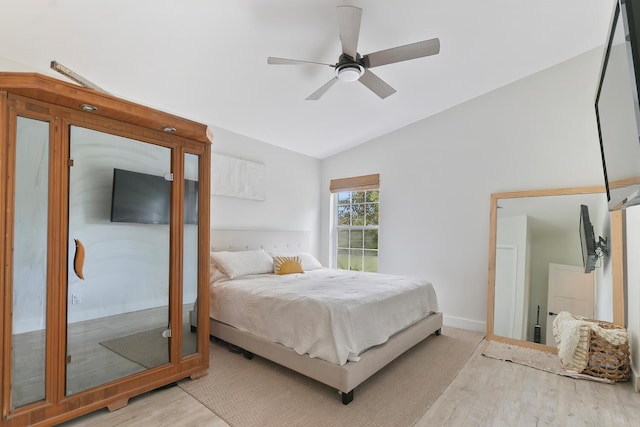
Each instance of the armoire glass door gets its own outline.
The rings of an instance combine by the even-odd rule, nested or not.
[[[67,311],[67,345],[66,394],[69,395],[155,367],[169,362],[169,324],[171,159],[171,149],[77,126],[71,126],[70,133],[68,268]]]
[[[183,272],[182,325],[183,330],[182,339],[182,356],[187,356],[197,352],[197,302],[198,280],[198,248],[199,244],[198,235],[199,228],[198,224],[199,184],[198,180],[199,174],[199,156],[192,154],[184,154],[184,173],[185,177],[184,194],[184,223],[183,228],[184,232],[183,251]]]
[[[17,117],[16,127],[14,195],[13,206],[13,236],[11,293],[12,297],[11,384],[11,405],[12,409],[45,399],[46,336],[47,320],[47,263],[48,259],[47,242],[48,230],[49,170],[50,152],[49,145],[50,125],[48,121],[24,117]]]

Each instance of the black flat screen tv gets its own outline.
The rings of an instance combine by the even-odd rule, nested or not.
[[[152,224],[168,224],[170,217],[171,182],[163,177],[119,169],[114,169],[113,174],[112,200],[111,207],[111,222],[118,222]],[[185,180],[184,205],[184,216],[186,224],[197,224],[198,216],[198,181]]]
[[[595,269],[598,258],[596,241],[592,223],[590,222],[588,206],[584,205],[580,205],[580,221],[579,230],[583,263],[585,273],[590,273]]]
[[[640,109],[639,105],[640,59],[640,0],[618,0],[615,4],[605,48],[595,100],[595,108],[605,182],[607,193],[609,210],[613,211],[640,204]]]

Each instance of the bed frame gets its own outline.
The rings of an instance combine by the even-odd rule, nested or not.
[[[360,361],[338,365],[316,358],[311,358],[307,354],[301,355],[292,349],[220,322],[210,318],[210,335],[238,347],[249,359],[255,354],[337,389],[341,392],[343,405],[349,404],[353,399],[354,389],[360,384],[403,353],[432,334],[440,335],[442,326],[442,313],[437,312],[394,335],[385,343],[370,349],[360,355]],[[242,250],[261,249],[284,252],[289,251],[309,251],[309,232],[303,231],[243,230],[227,230],[213,229],[211,233],[212,250]]]

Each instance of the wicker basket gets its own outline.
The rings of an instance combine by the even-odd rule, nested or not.
[[[608,379],[614,381],[626,381],[630,375],[630,368],[629,347],[628,342],[617,346],[610,343],[605,339],[597,335],[593,330],[589,329],[589,357],[587,367],[580,373],[595,377]],[[605,329],[625,329],[612,323],[600,321],[594,321],[599,326]]]

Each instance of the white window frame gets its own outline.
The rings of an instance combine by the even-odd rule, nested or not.
[[[333,268],[338,268],[338,255],[339,249],[345,249],[338,247],[338,233],[342,230],[374,230],[378,232],[378,249],[367,249],[363,248],[363,253],[361,263],[363,270],[354,270],[357,271],[364,271],[365,259],[365,251],[374,251],[377,253],[378,267],[375,272],[377,272],[379,267],[379,233],[380,221],[379,217],[380,209],[380,192],[379,188],[369,188],[365,189],[345,189],[344,191],[334,192],[332,195],[331,211],[332,223],[332,255],[331,264]],[[347,226],[343,225],[338,225],[338,209],[340,205],[338,201],[339,195],[341,193],[365,192],[368,191],[378,191],[378,225],[351,225]],[[351,248],[351,242],[349,242],[349,249],[359,249],[357,248]],[[351,270],[351,266],[350,264],[346,270]],[[349,261],[351,261],[351,257],[349,257]]]

